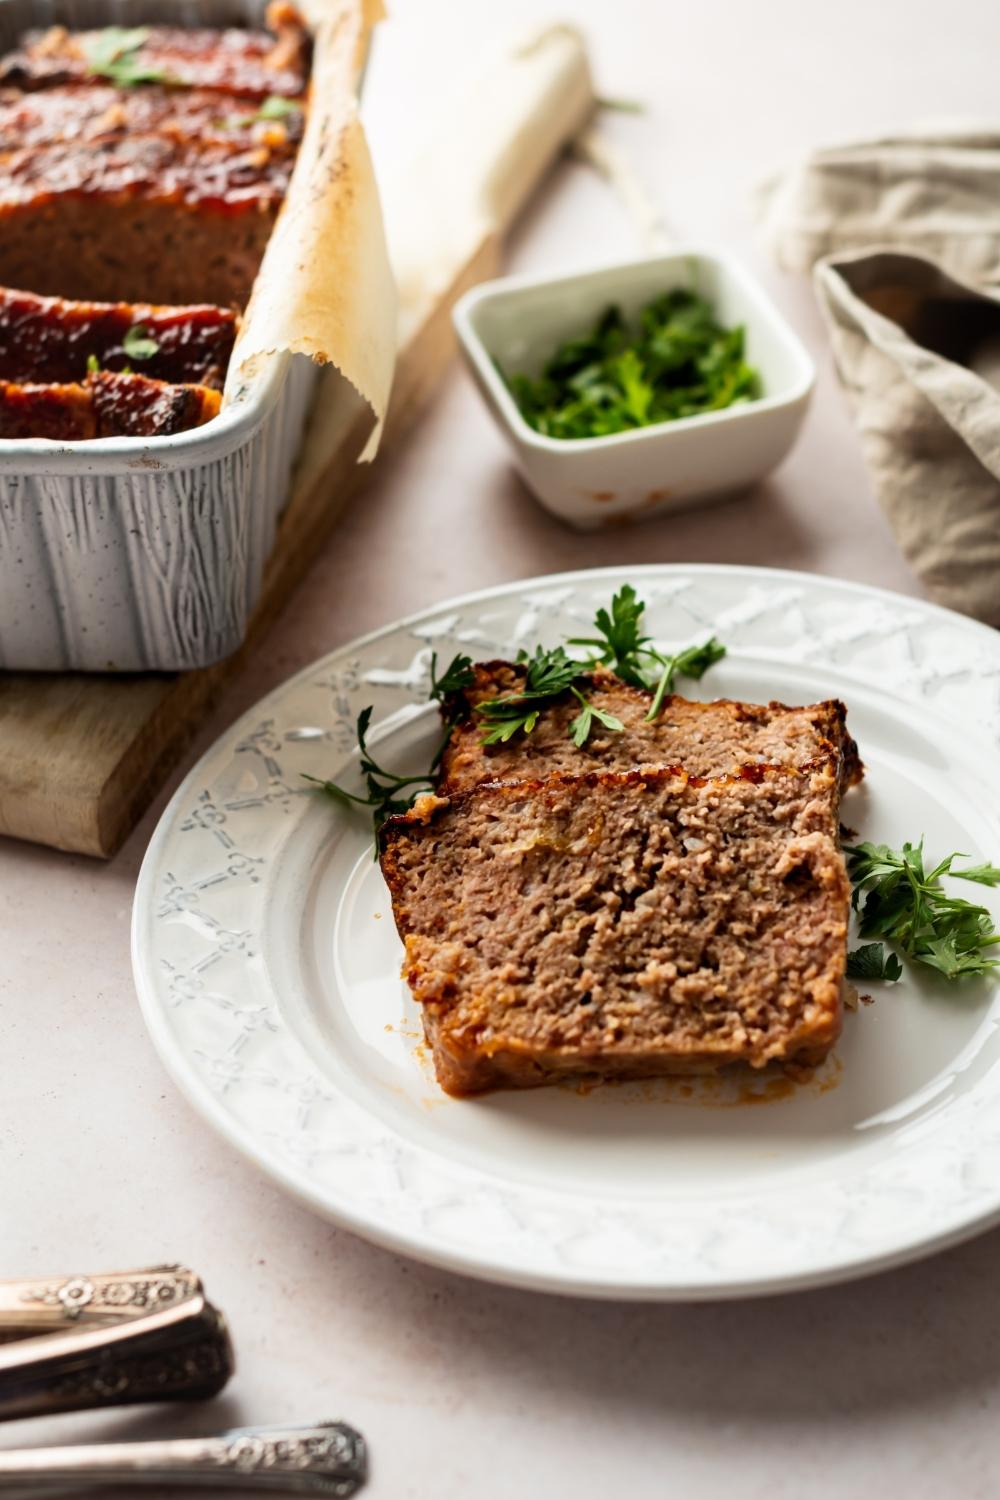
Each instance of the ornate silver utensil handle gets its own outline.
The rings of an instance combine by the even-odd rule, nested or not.
[[[324,1422],[308,1427],[243,1428],[212,1437],[0,1451],[0,1492],[16,1491],[25,1495],[92,1486],[135,1485],[163,1485],[272,1490],[287,1494],[350,1497],[362,1486],[368,1473],[365,1441],[355,1429],[342,1422]]]
[[[39,1336],[21,1338],[0,1345],[0,1421],[68,1411],[160,1401],[205,1400],[222,1390],[233,1371],[232,1349],[223,1315],[199,1294],[134,1319],[105,1326],[68,1327]]]
[[[175,1264],[99,1274],[77,1274],[28,1280],[0,1281],[0,1337],[26,1336],[65,1328],[106,1325],[164,1310],[203,1292],[200,1280],[192,1270]]]

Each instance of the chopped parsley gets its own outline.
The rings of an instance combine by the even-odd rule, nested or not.
[[[169,83],[173,81],[167,74],[142,63],[140,54],[151,33],[148,27],[127,28],[111,26],[84,37],[83,42],[89,74],[106,78],[120,87],[130,87],[144,83]]]
[[[760,375],[745,359],[743,327],[726,328],[718,322],[711,304],[690,290],[676,289],[664,293],[640,312],[636,325],[630,326],[617,306],[608,307],[590,331],[563,344],[548,361],[539,377],[501,372],[526,422],[541,434],[558,439],[581,439],[599,437],[715,411],[757,399],[761,393]]]
[[[153,358],[159,351],[161,345],[150,335],[148,329],[144,324],[140,323],[134,325],[127,330],[122,341],[122,347],[128,358],[141,362]]]
[[[255,112],[242,115],[230,115],[220,122],[225,127],[231,129],[249,128],[258,123],[281,122],[302,111],[300,102],[276,94],[266,97]]]

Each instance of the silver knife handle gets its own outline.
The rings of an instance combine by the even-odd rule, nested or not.
[[[0,1451],[0,1492],[15,1490],[27,1494],[78,1486],[165,1485],[272,1490],[287,1494],[327,1496],[345,1500],[359,1489],[367,1477],[367,1452],[362,1436],[345,1422],[323,1422],[311,1427],[275,1427],[242,1429],[207,1438]]]
[[[137,1270],[0,1282],[0,1337],[40,1333],[64,1327],[102,1325],[142,1316],[172,1306],[197,1294],[203,1289],[194,1271],[180,1265],[166,1265]]]

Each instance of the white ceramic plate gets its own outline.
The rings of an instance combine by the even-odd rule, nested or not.
[[[694,1299],[781,1290],[833,1281],[900,1262],[962,1238],[1000,1218],[1000,987],[979,980],[959,988],[911,972],[848,1020],[835,1057],[811,1085],[669,1082],[608,1087],[583,1094],[564,1087],[457,1102],[440,1093],[418,1041],[420,1022],[398,973],[401,951],[365,819],[309,791],[301,773],[356,777],[354,718],[372,702],[379,755],[398,768],[426,765],[439,730],[425,699],[430,649],[446,660],[458,648],[489,657],[578,633],[622,581],[632,580],[648,603],[647,623],[662,645],[677,646],[715,631],[731,652],[702,685],[706,695],[800,702],[841,695],[869,770],[864,786],[848,796],[844,818],[864,836],[895,844],[925,834],[929,852],[1000,857],[997,757],[1000,740],[1000,637],[983,627],[919,602],[819,577],[745,568],[661,566],[596,571],[529,581],[456,600],[340,649],[277,689],[224,734],[179,788],[152,840],[138,883],[133,928],[135,977],[149,1029],[174,1079],[210,1123],[274,1179],[313,1207],[376,1241],[441,1265],[509,1283],[599,1296]],[[967,886],[962,890],[1000,908],[1000,893]]]

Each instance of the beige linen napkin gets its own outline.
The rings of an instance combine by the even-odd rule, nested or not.
[[[877,495],[906,557],[936,601],[1000,627],[1000,292],[987,284],[1000,279],[1000,132],[968,129],[919,133],[818,152],[759,189],[756,209],[765,241],[783,267],[804,270],[813,265],[816,290],[829,328],[838,370],[854,406]]]

